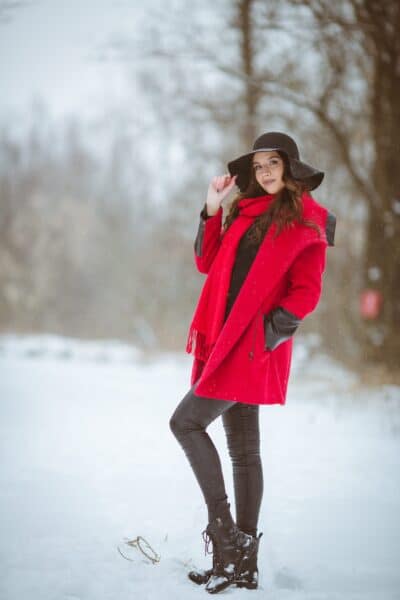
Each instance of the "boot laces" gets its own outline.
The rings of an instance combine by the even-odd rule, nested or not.
[[[205,554],[213,554],[213,573],[214,575],[218,574],[223,573],[223,563],[220,555],[218,551],[218,546],[217,542],[212,535],[208,534],[207,529],[202,532],[203,539],[205,543]],[[209,548],[210,542],[212,545],[212,549],[210,552]]]
[[[214,549],[214,544],[212,538],[207,532],[207,530],[205,530],[202,532],[202,536],[205,543],[205,555],[210,554],[212,554]],[[211,543],[213,547],[210,551],[209,547],[210,543]]]

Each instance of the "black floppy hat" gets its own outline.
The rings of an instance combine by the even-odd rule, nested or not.
[[[229,162],[227,166],[231,176],[237,175],[236,184],[239,188],[241,192],[245,192],[250,180],[250,171],[252,164],[252,155],[260,151],[279,151],[285,153],[288,160],[291,175],[295,180],[299,180],[307,184],[308,188],[312,190],[318,187],[321,183],[325,173],[301,161],[298,148],[296,142],[289,135],[279,132],[267,132],[258,137],[254,143],[252,151]]]

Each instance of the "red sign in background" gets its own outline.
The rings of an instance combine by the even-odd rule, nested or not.
[[[364,289],[360,294],[360,310],[361,316],[367,319],[375,319],[379,315],[381,308],[383,299],[382,294],[379,290],[373,289]]]

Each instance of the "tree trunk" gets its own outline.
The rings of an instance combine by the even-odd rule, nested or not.
[[[389,30],[382,27],[380,34],[376,33],[374,37],[374,78],[371,89],[372,129],[375,145],[375,155],[371,182],[377,194],[376,203],[370,206],[366,241],[365,264],[365,277],[366,287],[379,290],[383,298],[381,311],[377,318],[367,323],[364,350],[364,357],[370,361],[385,363],[394,368],[400,367],[400,168],[400,43],[398,33],[400,29],[400,8],[397,7]]]
[[[240,46],[242,70],[244,75],[245,87],[244,93],[245,117],[241,126],[241,139],[243,139],[244,147],[250,149],[253,145],[256,135],[255,125],[259,92],[258,86],[254,79],[254,59],[253,38],[254,36],[252,22],[252,8],[255,3],[254,0],[239,0],[237,7],[238,11],[237,16],[237,25],[241,37]]]

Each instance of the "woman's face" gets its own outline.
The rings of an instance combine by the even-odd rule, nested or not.
[[[284,164],[283,160],[276,151],[261,151],[254,153],[253,158],[252,167],[254,171],[255,177],[260,186],[269,194],[276,194],[286,186],[282,178],[284,171]]]

